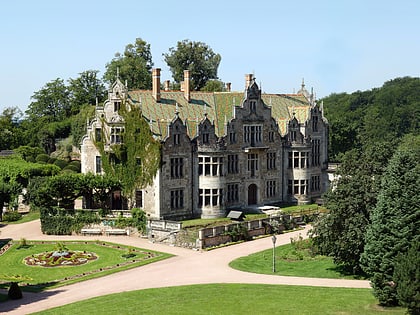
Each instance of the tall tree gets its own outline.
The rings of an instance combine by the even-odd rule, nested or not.
[[[78,75],[80,76],[75,79],[70,78],[68,81],[69,85],[71,108],[71,112],[73,115],[78,113],[81,107],[87,104],[91,105],[95,105],[97,99],[99,103],[102,102],[105,96],[106,91],[105,87],[102,82],[98,77],[98,70],[86,70]]]
[[[333,257],[335,263],[344,266],[347,271],[356,274],[361,272],[360,257],[364,250],[366,230],[370,222],[370,213],[376,205],[380,179],[389,158],[391,150],[390,145],[378,143],[364,150],[350,150],[344,156],[343,161],[338,170],[338,179],[331,189],[325,194],[326,206],[329,212],[314,224],[312,234],[314,242],[322,253]]]
[[[406,253],[400,253],[396,258],[394,269],[394,279],[396,286],[397,296],[400,304],[408,309],[408,313],[412,315],[416,315],[420,314],[420,241],[414,241]]]
[[[191,86],[193,90],[201,90],[210,79],[218,79],[217,73],[221,58],[220,54],[215,53],[209,46],[201,42],[190,41],[186,39],[178,42],[176,47],[171,47],[168,53],[164,54],[163,53],[164,59],[171,71],[175,82],[180,83],[183,79],[183,70],[189,70],[192,83]]]
[[[69,90],[62,79],[58,78],[48,83],[40,90],[34,93],[32,97],[33,101],[28,107],[26,113],[29,117],[30,120],[38,120],[41,118],[48,122],[60,121],[71,115],[71,107],[69,99]]]
[[[19,127],[20,121],[22,114],[20,110],[16,107],[8,107],[10,108],[5,108],[0,116],[0,150],[11,149],[16,148],[21,145],[23,141],[22,136],[22,131]]]
[[[365,250],[361,258],[362,268],[369,275],[372,285],[374,294],[382,305],[398,305],[398,300],[395,282],[393,277],[396,258],[398,254],[407,252],[411,243],[420,241],[420,206],[418,202],[420,182],[420,136],[414,137],[405,137],[407,138],[391,158],[381,182],[381,188],[378,198],[378,202],[371,215],[372,222],[367,231]]]
[[[106,65],[106,71],[104,75],[104,81],[109,84],[112,84],[115,80],[118,72],[120,78],[123,82],[126,81],[129,88],[132,89],[151,89],[152,85],[152,80],[151,71],[153,66],[152,57],[150,46],[147,42],[140,38],[137,38],[134,44],[129,44],[126,46],[123,54],[117,53],[112,61]]]

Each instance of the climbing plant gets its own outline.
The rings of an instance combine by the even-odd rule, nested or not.
[[[124,129],[121,136],[123,140],[121,144],[111,144],[111,150],[105,150],[105,141],[94,142],[102,157],[102,165],[104,170],[107,175],[111,175],[122,183],[123,193],[129,200],[133,200],[136,189],[143,188],[152,183],[160,164],[160,145],[159,141],[155,140],[148,124],[144,118],[141,111],[137,108],[133,108],[126,102],[122,102],[120,109],[118,113],[123,118],[124,124]],[[102,135],[101,139],[109,139],[110,136],[105,128],[106,122],[102,120]]]

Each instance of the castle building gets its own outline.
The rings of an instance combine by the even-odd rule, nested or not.
[[[148,122],[153,136],[161,142],[161,164],[152,184],[146,187],[139,187],[136,193],[136,206],[143,208],[150,217],[171,220],[179,220],[198,217],[205,218],[225,217],[228,210],[285,203],[307,204],[321,197],[328,187],[327,161],[328,123],[323,114],[322,104],[318,106],[313,94],[308,93],[303,83],[297,94],[263,94],[252,74],[245,75],[245,92],[232,92],[228,83],[226,92],[212,92],[190,91],[190,80],[189,71],[185,71],[181,91],[169,90],[169,81],[165,81],[161,88],[160,69],[153,69],[153,90],[129,90],[119,79],[110,87],[107,101],[101,106],[96,106],[96,117],[88,123],[87,132],[82,141],[81,148],[82,173],[103,174],[101,155],[95,144],[95,137],[99,137],[101,128],[106,128],[108,137],[102,140],[109,146],[123,141],[124,120],[118,113],[122,102],[127,101],[134,110],[139,110],[144,119]]]

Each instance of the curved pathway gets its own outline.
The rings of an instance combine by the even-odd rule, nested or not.
[[[26,314],[94,297],[108,294],[141,289],[196,284],[217,283],[281,284],[331,287],[370,288],[369,282],[364,280],[350,280],[295,277],[264,275],[244,272],[232,269],[228,266],[229,262],[237,258],[266,249],[272,248],[271,238],[265,238],[239,244],[210,251],[197,251],[160,244],[151,243],[147,240],[136,237],[118,236],[50,236],[41,234],[39,220],[22,224],[5,226],[1,228],[0,239],[10,238],[15,239],[25,238],[29,240],[68,240],[81,239],[104,240],[174,254],[174,257],[144,266],[124,271],[107,276],[37,293],[30,293],[24,292],[24,299],[0,303],[0,312],[6,312],[10,314]],[[277,236],[276,246],[283,245],[289,243],[291,238],[300,234],[306,238],[307,228],[305,230],[297,231]]]

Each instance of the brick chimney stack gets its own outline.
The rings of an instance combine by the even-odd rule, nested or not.
[[[155,68],[153,69],[152,70],[152,95],[156,102],[160,102],[160,96],[161,98],[160,91],[160,73],[161,69],[159,68]]]
[[[168,80],[164,81],[164,89],[165,91],[169,91],[170,89],[170,82],[171,81]]]
[[[231,82],[227,82],[226,85],[226,90],[227,92],[231,92]]]
[[[190,71],[188,70],[184,70],[184,87],[183,85],[184,91],[184,96],[187,101],[190,102]]]
[[[245,89],[246,91],[251,84],[252,84],[253,78],[253,74],[246,74],[245,77]]]

